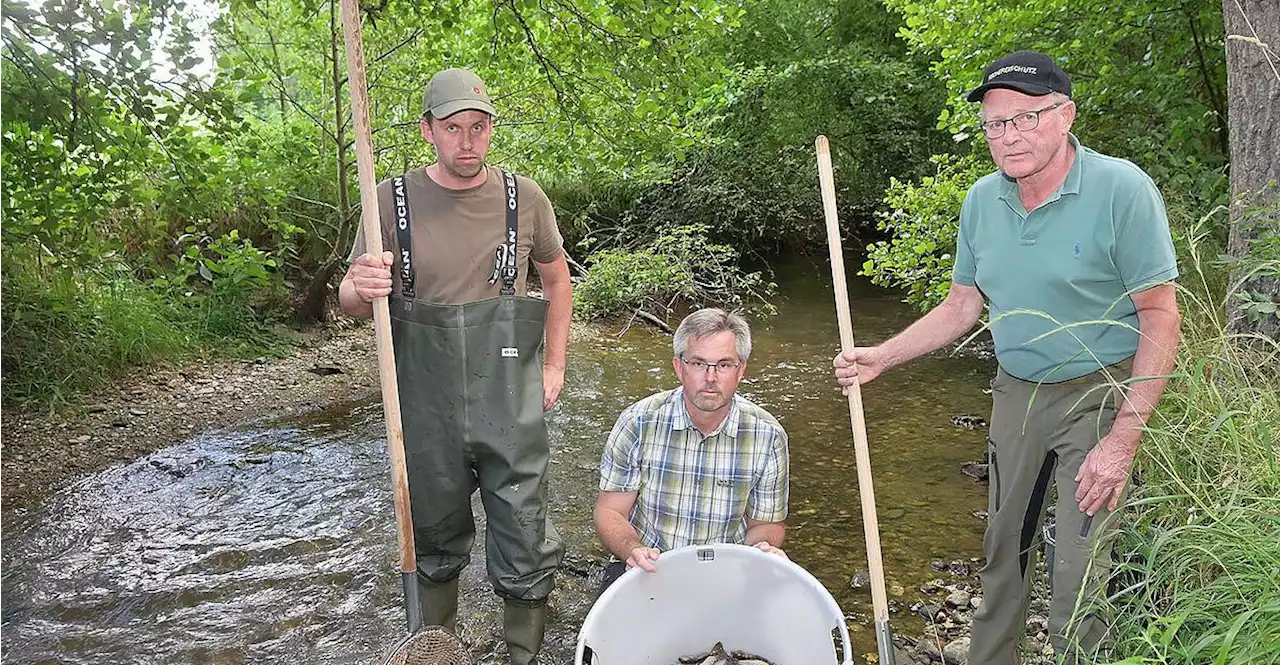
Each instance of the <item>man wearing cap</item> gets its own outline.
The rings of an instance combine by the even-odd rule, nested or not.
[[[1108,553],[1089,564],[1093,544],[1111,531],[1107,518],[1122,501],[1142,430],[1155,408],[1174,363],[1180,320],[1172,281],[1179,275],[1162,199],[1152,180],[1134,164],[1084,148],[1070,131],[1076,116],[1069,78],[1049,55],[1020,50],[992,64],[967,100],[981,103],[981,126],[998,171],[977,181],[963,201],[951,289],[945,301],[898,335],[877,346],[861,348],[834,358],[839,384],[868,383],[884,371],[957,340],[977,323],[986,301],[999,369],[993,383],[993,410],[988,441],[990,461],[989,521],[983,544],[987,562],[980,575],[985,597],[973,620],[969,662],[982,665],[1018,663],[1038,533],[1051,479],[1057,486],[1056,533],[1049,626],[1052,646],[1070,662],[1087,659],[1107,626],[1076,601],[1083,591],[1085,601],[1106,578],[1112,562]]]
[[[550,201],[534,181],[485,164],[496,113],[484,82],[470,70],[450,69],[434,75],[427,88],[420,130],[436,151],[436,162],[382,182],[377,186],[385,252],[379,257],[365,252],[363,235],[356,239],[339,293],[342,309],[353,316],[371,317],[373,299],[388,295],[400,393],[423,622],[455,630],[459,573],[468,564],[475,533],[470,497],[478,488],[487,518],[486,567],[496,593],[504,598],[504,635],[513,665],[533,663],[543,641],[547,602],[564,549],[547,517],[546,473],[550,452],[543,413],[555,404],[563,384],[571,306],[569,271]],[[525,297],[530,258],[536,268],[547,300]]]

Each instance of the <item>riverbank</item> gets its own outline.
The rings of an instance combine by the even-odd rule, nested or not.
[[[193,356],[181,362],[140,366],[100,388],[77,396],[55,412],[6,409],[0,419],[0,499],[5,510],[28,505],[84,476],[139,457],[205,431],[238,426],[337,407],[345,403],[365,401],[378,393],[377,349],[370,322],[342,317],[326,326],[303,331],[281,330],[290,350],[281,357],[240,359]],[[572,341],[615,331],[575,322],[571,328]]]
[[[53,412],[4,411],[0,482],[4,509],[25,506],[73,482],[79,477],[126,462],[201,432],[319,410],[345,402],[366,399],[378,390],[376,347],[369,322],[342,319],[324,328],[290,333],[291,349],[284,357],[236,360],[197,356],[180,363],[142,366],[99,389],[74,397],[71,403]]]

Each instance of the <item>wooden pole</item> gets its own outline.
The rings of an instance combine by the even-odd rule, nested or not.
[[[399,540],[400,562],[409,632],[415,632],[422,626],[416,575],[416,562],[396,371],[391,334],[388,297],[379,297],[373,303],[373,316],[390,461],[396,526]],[[376,189],[376,182],[368,110],[367,89],[358,0],[341,0],[346,56],[362,206],[362,227],[367,252],[380,257],[383,251],[381,226]]]
[[[860,387],[857,382],[847,390],[850,417],[853,433],[858,480],[871,587],[880,665],[894,665],[894,655],[888,612],[886,588],[884,576],[867,436]],[[842,351],[849,352],[854,349],[854,341],[836,204],[833,172],[828,141],[825,136],[818,136],[816,140],[818,167],[830,257]]]

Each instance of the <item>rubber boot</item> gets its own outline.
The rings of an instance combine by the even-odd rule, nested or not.
[[[525,602],[506,600],[504,606],[504,636],[509,652],[511,665],[535,665],[536,657],[542,645],[546,624],[546,606],[545,601],[536,605]]]
[[[429,582],[419,577],[419,602],[424,626],[438,625],[443,626],[451,632],[456,634],[456,621],[458,602],[459,583],[457,578],[441,583]]]

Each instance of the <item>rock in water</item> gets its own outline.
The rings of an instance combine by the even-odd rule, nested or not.
[[[852,575],[849,582],[849,586],[854,589],[865,589],[869,587],[871,581],[869,571],[864,569],[856,572]]]
[[[966,462],[960,464],[960,468],[963,473],[977,481],[987,481],[989,474],[989,465],[987,464],[974,461]]]
[[[986,427],[987,423],[983,417],[970,414],[956,414],[951,419],[952,424],[958,427],[965,429],[973,430]]]

